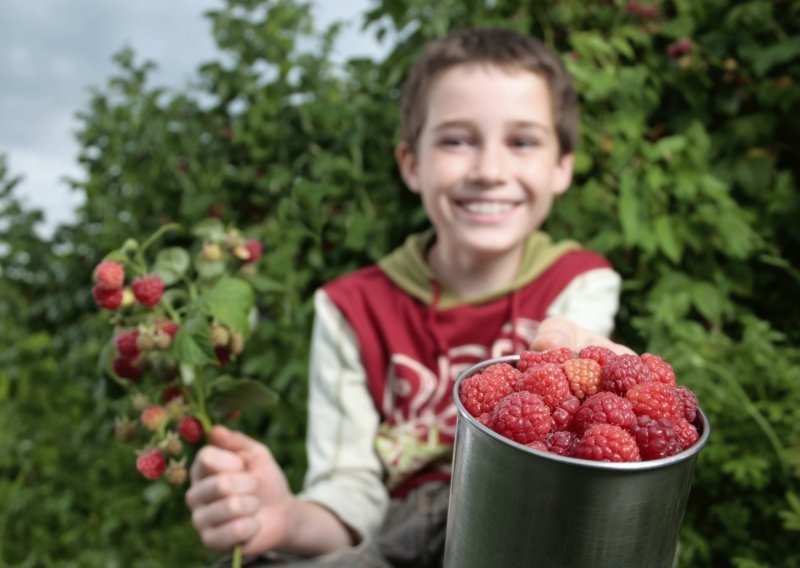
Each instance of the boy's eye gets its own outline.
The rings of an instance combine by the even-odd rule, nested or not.
[[[441,139],[440,144],[445,147],[460,147],[470,145],[471,141],[469,137],[463,136],[449,136]]]
[[[534,138],[530,137],[516,137],[511,140],[511,145],[516,148],[526,148],[535,147],[540,145],[538,140]]]

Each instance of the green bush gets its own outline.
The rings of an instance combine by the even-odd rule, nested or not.
[[[268,416],[244,416],[238,426],[268,441],[297,488],[304,470],[305,382],[313,289],[334,277],[379,258],[426,222],[415,197],[402,187],[391,156],[397,132],[397,93],[408,65],[427,40],[464,25],[505,25],[536,35],[563,54],[583,96],[582,135],[574,186],[558,204],[546,228],[556,236],[575,238],[607,255],[626,280],[616,338],[640,351],[658,352],[674,363],[681,382],[696,390],[714,431],[699,459],[680,547],[680,566],[800,566],[797,542],[800,525],[800,363],[797,295],[800,291],[798,162],[792,158],[800,133],[794,110],[800,101],[800,7],[784,0],[652,1],[655,13],[632,1],[518,3],[510,0],[374,0],[366,17],[367,30],[394,42],[385,60],[356,59],[335,67],[330,56],[337,29],[315,30],[306,5],[288,0],[232,0],[209,14],[221,56],[199,68],[195,86],[170,92],[150,84],[151,62],[139,62],[130,49],[117,54],[118,73],[94,93],[80,116],[81,164],[86,175],[71,184],[87,198],[76,221],[43,240],[31,228],[41,214],[23,209],[12,190],[17,182],[0,162],[0,512],[0,566],[206,566],[215,556],[202,550],[178,491],[144,482],[133,467],[133,451],[113,440],[113,418],[126,410],[123,395],[96,366],[106,328],[90,297],[91,268],[126,236],[141,238],[170,220],[189,226],[212,213],[251,231],[267,244],[263,274],[257,279],[261,322],[240,363],[240,375],[263,381],[280,394],[283,402]]]

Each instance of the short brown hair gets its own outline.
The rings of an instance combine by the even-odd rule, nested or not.
[[[572,79],[559,56],[537,39],[509,29],[499,28],[473,28],[455,32],[445,37],[431,42],[411,68],[403,87],[400,100],[401,120],[401,138],[411,149],[415,149],[426,118],[428,96],[432,83],[441,73],[455,66],[469,64],[489,64],[508,69],[530,71],[543,78],[549,86],[554,112],[554,121],[561,155],[572,153],[578,142],[578,100]]]

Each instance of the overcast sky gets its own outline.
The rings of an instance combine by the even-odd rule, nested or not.
[[[90,86],[102,86],[115,70],[111,56],[127,44],[134,48],[138,60],[153,60],[159,66],[152,79],[155,84],[179,87],[188,82],[198,64],[215,56],[208,20],[201,15],[207,10],[224,5],[222,0],[0,0],[0,155],[5,153],[11,174],[25,177],[17,188],[27,205],[45,210],[47,221],[41,232],[48,235],[57,223],[72,221],[74,208],[82,199],[60,180],[63,176],[82,177],[77,162],[78,146],[72,135],[78,125],[74,113],[87,107]],[[360,16],[370,4],[370,0],[315,0],[316,21],[321,25],[338,19],[349,23],[338,43],[338,52],[342,58],[357,54],[375,54],[380,48],[369,35],[360,32]]]

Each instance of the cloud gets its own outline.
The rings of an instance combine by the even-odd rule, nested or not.
[[[7,154],[11,174],[25,177],[18,189],[31,206],[43,209],[47,220],[43,232],[48,235],[57,223],[71,221],[73,208],[80,200],[61,179],[66,175],[79,178],[78,147],[72,136],[78,125],[73,115],[89,103],[89,86],[102,86],[115,71],[112,55],[126,46],[132,46],[139,60],[153,60],[158,66],[152,77],[158,85],[180,87],[190,82],[199,63],[218,57],[211,33],[210,23],[203,15],[207,10],[225,5],[221,0],[141,0],[137,2],[113,0],[1,0],[0,5],[0,154]],[[370,0],[318,0],[314,5],[315,18],[321,26],[338,19],[349,22],[340,36],[337,52],[340,57],[377,53],[379,49],[373,39],[359,31],[355,16],[367,10]]]

